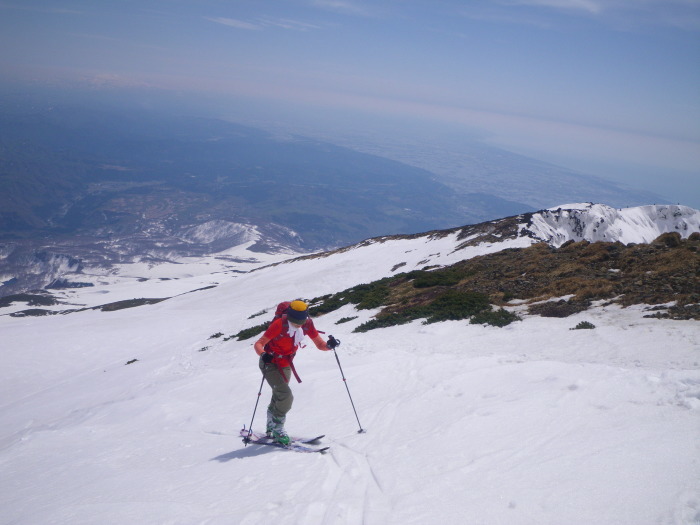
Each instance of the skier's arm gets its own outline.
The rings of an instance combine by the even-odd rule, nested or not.
[[[258,356],[260,356],[265,352],[264,349],[265,345],[271,340],[270,338],[263,335],[254,345],[254,349]]]
[[[312,340],[318,349],[324,351],[328,351],[332,349],[327,346],[327,345],[320,335],[316,335],[316,336],[312,338]]]

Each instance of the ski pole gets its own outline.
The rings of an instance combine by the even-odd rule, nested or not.
[[[331,335],[329,337],[328,345],[333,349],[337,363],[339,367],[343,381],[345,384],[351,403],[354,412],[358,423],[359,427],[358,433],[364,433],[365,431],[362,427],[347,383],[338,355],[335,348],[340,345],[340,341],[336,339]]]
[[[244,438],[245,447],[250,442],[250,438],[252,434],[252,427],[255,415],[261,394],[265,378],[265,374],[263,370],[262,377],[263,375],[261,382],[254,409],[253,414],[250,425],[248,431],[248,436]]]

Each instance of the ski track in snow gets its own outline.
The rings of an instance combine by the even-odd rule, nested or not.
[[[501,329],[455,321],[423,326],[420,321],[357,335],[351,330],[374,314],[347,306],[317,319],[318,328],[343,340],[338,352],[365,433],[361,434],[334,356],[307,345],[295,362],[304,383],[293,385],[295,403],[286,427],[294,435],[326,434],[327,454],[303,454],[240,443],[239,428],[249,424],[261,379],[250,341],[210,339],[216,332],[231,334],[269,318],[249,316],[267,308],[268,313],[281,298],[319,296],[390,274],[396,262],[407,262],[401,271],[462,256],[448,249],[454,238],[371,244],[357,251],[278,265],[247,274],[216,274],[217,288],[175,297],[162,303],[113,312],[88,311],[61,316],[14,318],[0,315],[0,487],[0,525],[162,524],[269,525],[545,524],[700,525],[700,333],[697,322],[647,319],[643,307],[598,306],[565,319],[530,317]],[[183,290],[183,280],[113,283],[104,287],[119,298],[163,296],[162,289]],[[253,427],[262,428],[270,390],[265,385]],[[71,291],[76,300],[94,301],[95,289]],[[472,256],[498,248],[482,244],[462,250]],[[570,330],[584,319],[597,325],[594,330]],[[197,288],[208,279],[200,273],[189,281]],[[338,319],[354,316],[354,321],[336,326]]]

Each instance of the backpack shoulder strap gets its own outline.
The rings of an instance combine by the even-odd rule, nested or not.
[[[288,331],[289,325],[286,314],[280,317],[282,320],[282,329],[279,335],[272,339],[266,344],[264,348],[265,352],[274,354],[269,346],[272,341],[275,341],[283,337],[288,335]],[[293,374],[297,382],[301,383],[301,380],[296,370],[293,362],[296,352],[284,356],[289,360],[290,367]],[[285,382],[288,382],[288,380],[278,365],[277,365],[280,373]]]

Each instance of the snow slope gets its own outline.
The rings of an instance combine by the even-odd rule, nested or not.
[[[307,455],[241,444],[237,431],[250,421],[261,379],[250,341],[210,338],[219,331],[227,335],[265,320],[270,314],[249,318],[285,298],[318,296],[389,274],[397,264],[406,263],[396,272],[498,249],[494,243],[454,250],[457,239],[448,235],[368,242],[359,248],[265,267],[251,273],[217,273],[218,287],[181,295],[157,304],[112,312],[90,311],[44,317],[0,317],[0,488],[1,524],[432,524],[700,524],[700,333],[697,323],[644,318],[644,307],[599,306],[565,319],[530,317],[502,328],[452,322],[424,325],[419,322],[355,335],[351,330],[374,313],[345,307],[318,319],[316,325],[343,341],[338,353],[365,433],[360,434],[334,355],[306,347],[295,361],[303,383],[294,385],[295,405],[287,421],[290,432],[303,435],[326,433],[331,450],[327,455]],[[109,284],[113,296],[162,296],[160,287],[178,280],[138,282]],[[260,429],[269,392],[266,386],[254,424]],[[583,319],[596,325],[595,330],[570,330]],[[93,300],[79,296],[95,290],[75,289],[75,302]],[[533,242],[530,237],[507,240],[507,244]],[[341,318],[355,316],[356,320],[336,325]]]

